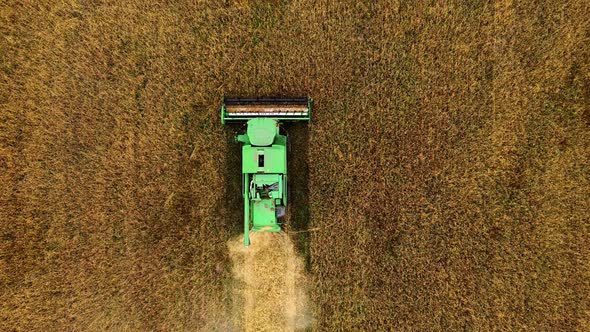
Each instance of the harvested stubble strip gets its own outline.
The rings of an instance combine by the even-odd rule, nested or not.
[[[234,283],[232,292],[233,296],[233,308],[232,312],[234,325],[245,331],[293,331],[305,328],[310,324],[310,320],[305,281],[303,261],[297,254],[291,241],[286,233],[266,233],[252,232],[251,237],[252,245],[247,248],[243,246],[242,237],[238,237],[228,243],[233,264]]]

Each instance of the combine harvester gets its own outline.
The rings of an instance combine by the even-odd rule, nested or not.
[[[221,122],[246,122],[247,129],[245,134],[236,136],[236,141],[242,143],[242,192],[244,199],[244,243],[246,247],[250,245],[249,231],[274,232],[281,231],[282,222],[277,221],[286,214],[287,198],[287,135],[281,134],[281,123],[287,121],[310,121],[313,100],[309,98],[225,98],[221,110]]]

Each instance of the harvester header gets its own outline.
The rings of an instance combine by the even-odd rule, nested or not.
[[[221,113],[221,119],[222,123],[229,121],[245,121],[254,118],[272,118],[279,121],[302,120],[310,121],[310,119],[313,99],[309,98],[224,98]]]

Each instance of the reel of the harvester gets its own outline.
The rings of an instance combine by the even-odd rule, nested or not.
[[[250,243],[249,231],[279,232],[281,228],[278,219],[285,214],[287,203],[287,157],[288,147],[287,136],[280,133],[280,123],[286,121],[310,121],[313,99],[309,98],[224,98],[223,104],[221,108],[221,120],[222,124],[230,122],[246,122],[246,133],[236,136],[236,141],[242,142],[242,193],[244,200],[244,243],[247,247]]]

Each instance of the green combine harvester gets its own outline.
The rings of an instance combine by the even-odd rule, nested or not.
[[[281,231],[279,219],[285,215],[288,197],[287,182],[287,135],[281,134],[281,123],[287,121],[310,121],[313,100],[309,98],[225,98],[221,110],[221,118],[222,124],[229,122],[245,122],[247,127],[245,134],[236,136],[236,141],[242,143],[242,192],[244,199],[244,243],[246,247],[250,245],[249,231],[272,232],[277,232]]]

